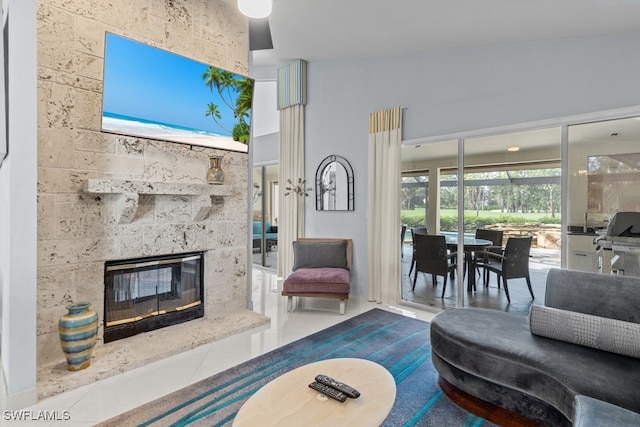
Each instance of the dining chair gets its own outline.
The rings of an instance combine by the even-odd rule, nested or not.
[[[478,263],[479,267],[484,269],[488,272],[495,272],[498,276],[498,284],[502,281],[508,302],[510,302],[508,283],[508,279],[525,278],[532,299],[536,299],[532,290],[529,272],[529,261],[532,239],[531,235],[528,237],[510,237],[507,241],[503,255],[487,251],[483,254],[489,259],[498,259],[499,263]]]
[[[456,253],[452,253],[448,252],[445,236],[414,233],[414,245],[415,251],[414,255],[416,263],[415,266],[416,270],[413,282],[412,292],[415,288],[418,272],[429,273],[432,277],[432,283],[434,287],[437,283],[437,276],[443,276],[444,280],[443,283],[442,298],[444,297],[449,273],[455,270],[457,266],[456,262],[451,262],[452,256],[454,260]]]
[[[412,258],[410,268],[408,275],[410,276],[415,266],[416,261],[415,252],[416,251],[415,246],[415,235],[418,234],[422,234],[427,235],[428,231],[426,227],[417,227],[411,229],[412,243]]]
[[[502,254],[504,250],[503,241],[503,230],[481,229],[476,229],[475,238],[478,239],[488,240],[492,242],[492,245],[484,248],[481,252],[476,251],[473,255],[473,264],[475,267],[477,272],[479,273],[478,263],[481,262],[489,264],[493,262],[500,262],[496,259],[490,259],[486,254],[487,251],[497,254]],[[483,282],[486,288],[489,284],[488,272],[485,268],[483,276]],[[482,256],[482,259],[477,259]]]

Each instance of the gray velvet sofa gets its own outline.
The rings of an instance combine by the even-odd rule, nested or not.
[[[605,409],[604,419],[633,420],[631,424],[614,425],[640,425],[640,315],[640,279],[621,276],[604,275],[552,268],[548,273],[544,305],[532,306],[529,317],[496,310],[473,308],[450,309],[437,314],[431,324],[432,361],[439,374],[441,386],[450,397],[462,406],[474,399],[496,410],[505,409],[534,422],[547,426],[578,425],[583,426],[615,424],[599,424],[593,415]],[[491,420],[491,408],[480,414]]]

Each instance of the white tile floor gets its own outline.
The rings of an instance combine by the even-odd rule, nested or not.
[[[272,318],[270,327],[247,332],[199,347],[184,353],[148,365],[41,401],[36,405],[14,413],[4,413],[0,418],[0,426],[42,427],[47,426],[90,426],[198,381],[235,365],[347,319],[375,307],[394,311],[429,322],[435,314],[425,311],[387,307],[353,297],[348,301],[346,315],[338,315],[338,302],[333,300],[307,299],[305,308],[296,310],[290,313],[286,311],[286,299],[280,295],[276,278],[271,270],[254,269],[252,273],[254,310]],[[8,421],[12,416],[42,418],[36,421]],[[43,417],[58,419],[44,422]]]

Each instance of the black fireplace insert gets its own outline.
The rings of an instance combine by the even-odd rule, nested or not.
[[[203,286],[204,264],[204,252],[198,252],[105,262],[105,282],[104,315],[105,319],[104,338],[105,343],[198,318],[204,316]]]

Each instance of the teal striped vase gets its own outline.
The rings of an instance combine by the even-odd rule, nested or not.
[[[67,361],[67,369],[70,371],[76,371],[84,369],[89,366],[92,353],[95,346],[98,328],[98,317],[97,313],[90,309],[91,302],[77,302],[66,306],[68,313],[62,316],[59,322],[59,331],[61,346]]]

